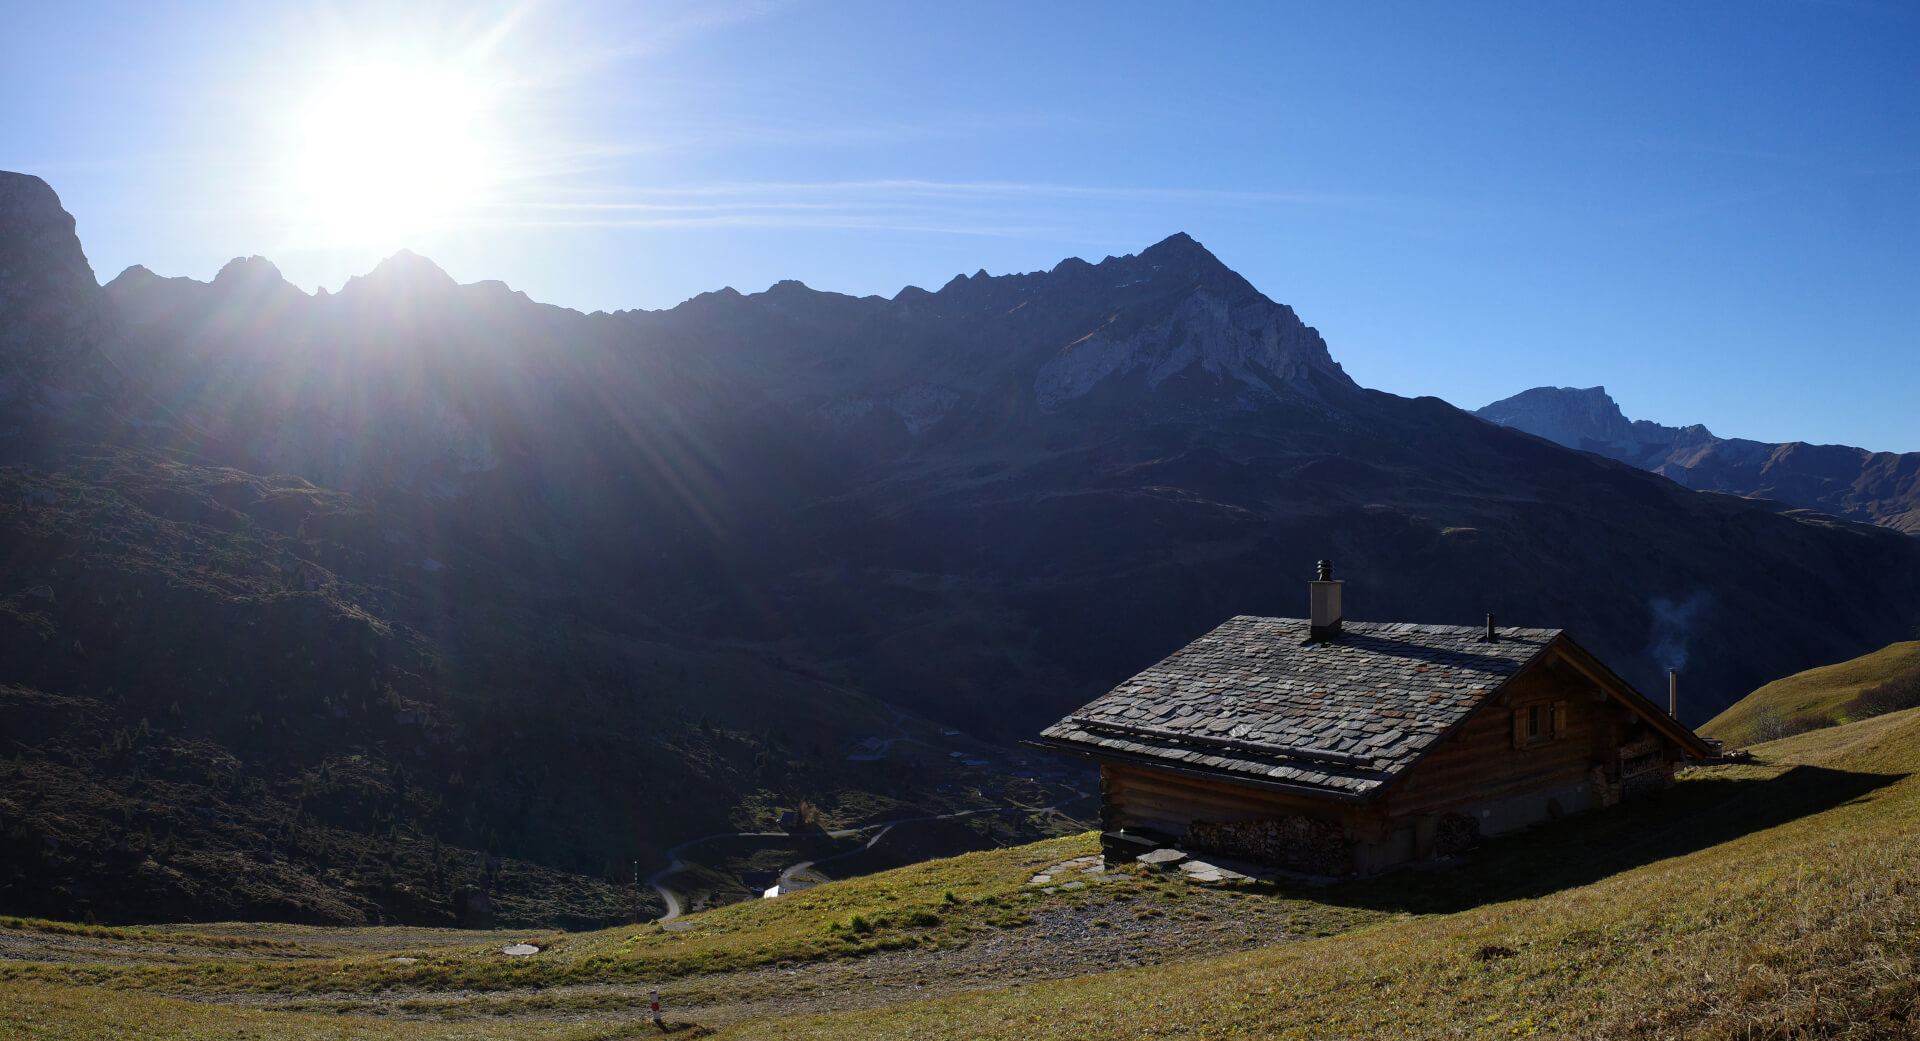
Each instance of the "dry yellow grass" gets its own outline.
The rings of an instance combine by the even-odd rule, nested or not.
[[[1358,930],[1238,953],[907,1003],[797,1019],[773,1013],[725,1028],[737,1038],[964,1038],[1013,1039],[1457,1037],[1688,1038],[1912,1037],[1920,1018],[1920,779],[1920,709],[1813,732],[1758,748],[1758,762],[1698,770],[1672,796],[1482,850],[1471,865],[1444,876],[1406,875],[1306,896],[1260,891],[1243,900],[1294,900]],[[633,1020],[631,986],[606,983],[679,972],[720,1005],[748,983],[737,967],[856,955],[893,942],[923,947],[971,941],[970,930],[1016,942],[1020,931],[995,928],[992,917],[1036,895],[1021,884],[1035,867],[1090,850],[1085,836],[929,863],[694,917],[684,934],[641,928],[531,938],[551,947],[536,959],[502,959],[495,936],[437,949],[423,935],[411,967],[383,961],[389,947],[404,950],[405,932],[362,946],[360,958],[295,960],[223,955],[202,965],[0,965],[0,1036],[66,1041],[84,1038],[518,1038],[561,1041],[648,1036],[653,1028]],[[1514,894],[1513,882],[1538,896],[1473,905],[1480,891]],[[105,930],[104,942],[139,946],[150,934]],[[1595,866],[1566,875],[1567,863],[1584,857]],[[257,1003],[304,1005],[270,1013]],[[915,926],[918,911],[941,921]]]
[[[159,1038],[182,1041],[448,1041],[602,1041],[637,1036],[631,1025],[505,1022],[449,1023],[392,1020],[385,1018],[267,1011],[197,1003],[138,993],[0,982],[0,1037],[13,1041],[148,1041]]]
[[[1228,957],[969,995],[863,1014],[753,1023],[723,1033],[723,1037],[983,1039],[1568,1037],[1573,1038],[1911,1038],[1920,1014],[1920,784],[1908,776],[1920,760],[1920,711],[1907,711],[1764,746],[1760,765],[1716,768],[1710,776],[1760,781],[1754,798],[1779,797],[1768,785],[1816,784],[1845,773],[1878,777],[1880,784],[1830,809],[1560,893]]]

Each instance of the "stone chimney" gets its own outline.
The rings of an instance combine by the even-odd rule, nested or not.
[[[1330,560],[1320,560],[1318,564],[1318,579],[1310,583],[1310,640],[1318,642],[1328,641],[1338,637],[1341,632],[1343,615],[1342,602],[1342,582],[1333,579],[1333,566]]]

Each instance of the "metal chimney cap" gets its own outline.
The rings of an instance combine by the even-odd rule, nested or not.
[[[1318,581],[1333,581],[1333,563],[1327,559],[1323,559],[1317,562],[1318,576]]]

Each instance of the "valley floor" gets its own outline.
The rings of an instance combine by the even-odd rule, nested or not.
[[[1920,713],[1914,710],[1759,746],[1755,763],[1694,770],[1671,794],[1486,845],[1455,869],[1317,889],[1292,883],[1213,887],[1130,868],[1089,876],[1070,869],[1041,886],[1033,876],[1093,851],[1086,835],[931,862],[685,917],[673,932],[656,925],[568,935],[216,925],[138,931],[0,919],[0,1036],[31,1038],[623,1038],[653,1036],[645,1002],[657,986],[673,1032],[759,1038],[1504,1037],[1914,1037],[1920,1025]],[[529,958],[505,957],[501,947],[524,940],[543,949]]]

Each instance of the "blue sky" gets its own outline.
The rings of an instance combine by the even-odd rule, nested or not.
[[[1334,355],[1364,385],[1473,407],[1535,385],[1607,385],[1631,417],[1707,424],[1718,434],[1920,451],[1920,61],[1920,6],[1870,2],[1535,3],[1129,4],[688,3],[21,5],[0,45],[0,167],[38,173],[59,189],[103,281],[131,263],[206,280],[233,255],[266,254],[299,286],[334,288],[403,245],[432,257],[462,282],[497,277],[539,299],[585,310],[666,306],[723,284],[754,292],[784,277],[856,295],[941,284],[957,272],[1012,272],[1133,251],[1184,230],[1326,335]],[[314,215],[313,188],[359,160],[315,144],[332,83],[367,64],[456,71],[472,102],[457,116],[483,174],[429,219],[339,233]]]

